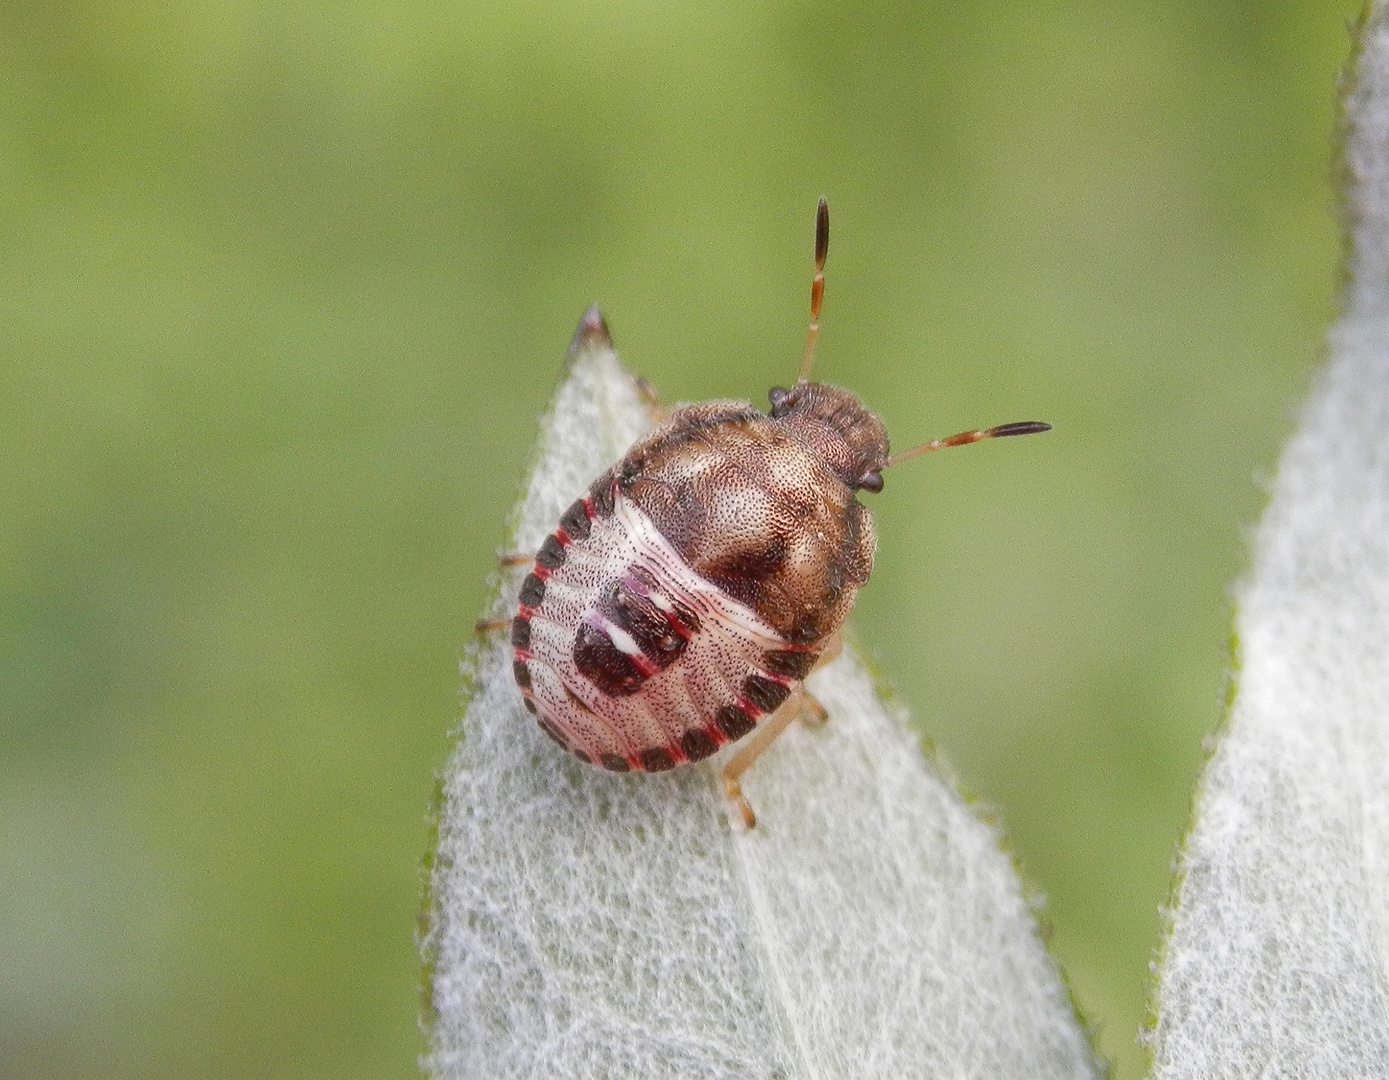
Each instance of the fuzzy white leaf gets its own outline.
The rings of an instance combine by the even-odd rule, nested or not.
[[[819,731],[793,725],[744,779],[760,823],[750,833],[730,823],[713,762],[656,775],[613,775],[582,764],[552,745],[521,706],[502,634],[475,655],[474,691],[445,779],[427,951],[436,1015],[428,1064],[436,1077],[657,1078],[1094,1077],[1099,1071],[998,837],[932,769],[850,650],[810,680],[833,719]],[[592,337],[571,352],[571,368],[541,435],[539,460],[518,516],[516,549],[534,550],[567,505],[651,423],[637,388],[606,341]],[[520,574],[505,580],[493,614],[511,614]]]
[[[1331,360],[1281,461],[1270,505],[1256,537],[1253,572],[1242,592],[1237,624],[1242,665],[1227,734],[1208,766],[1181,862],[1182,876],[1158,994],[1155,1074],[1164,1080],[1192,1077],[1389,1077],[1389,16],[1381,3],[1365,25],[1355,84],[1347,97],[1347,176],[1352,245],[1346,311],[1330,336]]]

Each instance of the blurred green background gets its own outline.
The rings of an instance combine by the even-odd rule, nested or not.
[[[793,377],[804,332],[815,198],[829,196],[835,218],[819,375],[858,390],[903,445],[979,424],[1044,417],[1054,434],[954,452],[895,470],[876,499],[881,561],[856,615],[857,634],[967,789],[998,809],[1025,875],[1046,897],[1052,945],[1120,1078],[1142,1075],[1135,1042],[1175,848],[1225,687],[1232,584],[1246,563],[1246,536],[1334,314],[1340,246],[1332,184],[1335,86],[1359,0],[1218,0],[902,3],[273,3],[32,0],[0,4],[0,1076],[32,1078],[412,1077],[418,1050],[414,921],[430,791],[458,713],[458,665],[573,324],[590,301],[602,302],[624,357],[670,400],[751,397]]]

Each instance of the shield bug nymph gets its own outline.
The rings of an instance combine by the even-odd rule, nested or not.
[[[987,439],[1049,430],[1044,422],[1015,423],[934,440],[892,455],[884,425],[847,390],[809,380],[818,333],[829,232],[827,203],[818,206],[810,324],[798,378],[792,387],[771,389],[769,414],[741,401],[714,401],[685,406],[636,444],[565,511],[526,575],[510,630],[514,675],[527,708],[550,737],[582,761],[614,771],[662,771],[708,758],[722,746],[756,733],[724,766],[725,788],[750,828],[756,821],[737,779],[776,736],[802,712],[825,713],[801,685],[808,674],[837,651],[839,630],[871,572],[876,542],[871,516],[856,494],[883,490],[882,470],[924,453]],[[599,311],[592,307],[580,324],[575,343],[609,332]]]

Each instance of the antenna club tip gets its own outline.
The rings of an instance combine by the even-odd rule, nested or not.
[[[816,225],[815,259],[817,270],[823,270],[827,255],[829,240],[829,216],[827,198],[821,197],[817,206]]]
[[[992,429],[991,434],[995,437],[1003,437],[1039,433],[1052,430],[1052,424],[1038,421],[1027,421],[1008,424]]]

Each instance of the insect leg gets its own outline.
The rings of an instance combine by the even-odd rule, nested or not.
[[[479,635],[484,635],[508,628],[512,624],[512,619],[487,619],[479,620],[475,625],[475,632]]]
[[[723,771],[724,785],[727,796],[738,808],[745,824],[749,829],[756,825],[756,817],[741,788],[739,778],[783,731],[801,714],[808,696],[803,689],[798,687],[791,697],[774,713],[760,725],[751,738],[729,761]],[[817,702],[814,706],[824,712]]]
[[[799,716],[802,721],[810,726],[817,728],[822,726],[829,721],[829,713],[821,703],[802,686],[798,691],[801,703]],[[842,634],[836,630],[826,641],[813,667],[811,672],[820,670],[839,656],[843,647]]]
[[[535,554],[511,553],[501,553],[498,557],[499,567],[512,567],[525,565],[529,565],[535,561]]]
[[[825,644],[811,671],[817,671],[829,664],[839,656],[843,648],[842,633],[837,630],[825,640]]]
[[[811,726],[817,728],[822,726],[829,721],[829,713],[817,699],[807,692],[802,693],[802,707],[799,713],[800,719]]]
[[[656,424],[665,424],[671,417],[671,411],[661,403],[658,392],[650,382],[642,376],[636,374],[635,378],[637,390]]]

